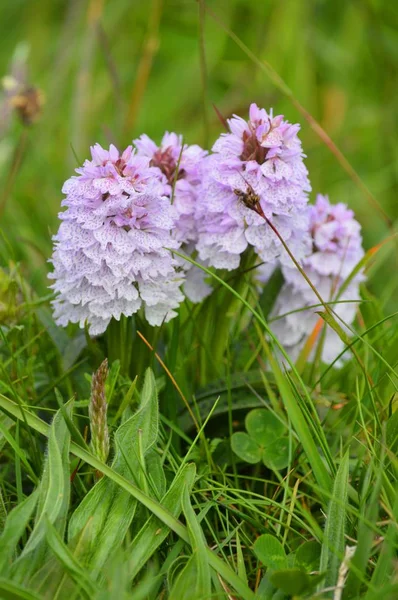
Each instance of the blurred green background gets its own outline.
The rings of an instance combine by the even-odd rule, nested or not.
[[[223,129],[212,107],[213,102],[225,117],[235,112],[245,115],[251,101],[285,115],[291,122],[299,122],[314,192],[328,193],[333,202],[344,201],[354,209],[362,225],[366,249],[386,238],[390,232],[379,212],[373,207],[294,106],[207,13],[204,23],[204,48],[206,59],[206,88],[203,92],[199,37],[199,4],[194,0],[40,0],[2,0],[0,28],[0,74],[7,75],[17,44],[28,44],[28,82],[44,91],[46,102],[39,120],[26,129],[14,115],[0,142],[1,227],[11,245],[15,258],[24,261],[30,282],[41,292],[45,290],[52,235],[56,230],[62,183],[88,154],[88,146],[96,141],[124,146],[144,131],[158,140],[166,129],[183,133],[186,141],[211,144]],[[296,99],[319,121],[340,148],[393,221],[398,217],[397,190],[398,169],[397,122],[398,4],[383,0],[215,0],[205,3],[261,59],[268,61],[292,90]],[[385,280],[386,272],[376,274],[376,290]],[[208,137],[204,123],[204,101],[209,124]]]

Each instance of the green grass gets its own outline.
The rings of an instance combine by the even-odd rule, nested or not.
[[[43,90],[47,101],[37,122],[25,128],[14,115],[0,143],[1,266],[11,276],[0,281],[0,598],[181,599],[235,598],[265,600],[295,597],[391,600],[398,594],[396,555],[398,545],[397,454],[398,441],[397,372],[398,342],[395,226],[397,170],[396,62],[398,57],[398,12],[394,4],[376,0],[349,3],[339,0],[247,2],[243,0],[130,2],[126,1],[4,2],[0,27],[0,73],[6,74],[17,44],[29,44],[29,81]],[[112,324],[105,336],[92,340],[75,328],[61,329],[51,320],[47,276],[52,234],[56,231],[62,183],[87,155],[90,143],[114,141],[122,147],[144,131],[158,140],[165,129],[180,131],[187,141],[211,145],[222,129],[212,104],[224,115],[244,113],[252,100],[302,124],[301,135],[314,192],[328,193],[332,202],[348,202],[362,224],[368,276],[344,367],[299,361],[286,373],[276,360],[277,340],[266,340],[269,298],[258,297],[250,279],[250,256],[239,273],[214,276],[215,293],[200,306],[183,303],[177,318],[156,331],[139,318]],[[231,436],[245,430],[245,418],[252,409],[268,409],[281,423],[289,443],[288,466],[282,469],[246,462],[231,450]],[[111,452],[104,464],[90,446],[88,409],[91,377],[106,356],[111,366],[106,385]],[[357,548],[350,562],[345,561],[346,546]],[[339,330],[337,322],[325,311],[327,325]]]

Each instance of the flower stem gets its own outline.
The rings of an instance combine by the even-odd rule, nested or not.
[[[120,360],[120,365],[121,373],[125,375],[129,374],[132,355],[132,350],[134,334],[134,317],[126,317],[122,315],[120,321],[112,319],[108,327],[106,335],[108,358],[111,365],[115,360]]]

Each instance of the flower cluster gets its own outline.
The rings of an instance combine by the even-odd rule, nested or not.
[[[341,203],[332,206],[327,197],[318,194],[315,206],[308,207],[310,232],[312,241],[312,251],[302,260],[302,267],[324,302],[329,303],[342,326],[348,326],[353,322],[359,297],[359,284],[364,278],[363,273],[358,273],[345,285],[347,279],[364,254],[359,223],[355,220],[353,212]],[[282,267],[285,281],[270,318],[275,318],[272,324],[273,331],[293,359],[297,357],[308,336],[314,328],[319,317],[315,312],[323,309],[316,295],[298,270],[289,266]],[[335,332],[328,327],[322,350],[322,359],[328,363],[334,360],[343,350],[344,344]]]
[[[176,220],[175,210],[168,199],[166,184],[157,177],[157,169],[150,166],[149,158],[138,156],[130,146],[122,154],[111,144],[109,151],[96,144],[91,150],[92,160],[86,160],[82,168],[77,169],[78,174],[64,183],[63,191],[66,197],[61,204],[68,208],[60,214],[61,224],[58,232],[54,237],[55,246],[52,260],[55,271],[49,276],[56,281],[52,286],[57,294],[54,304],[55,319],[59,324],[78,323],[83,327],[86,321],[90,324],[90,334],[95,335],[104,332],[112,317],[119,320],[121,315],[132,316],[143,304],[148,322],[153,325],[159,325],[173,317],[183,297],[180,287],[182,280],[170,250],[179,248],[180,243],[170,234]]]
[[[344,204],[331,205],[326,197],[318,196],[315,206],[308,206],[308,194],[311,189],[298,132],[300,127],[251,104],[248,121],[234,115],[228,122],[229,132],[219,136],[210,154],[197,145],[186,145],[180,135],[166,132],[159,146],[144,133],[121,154],[112,144],[107,151],[97,144],[91,150],[92,157],[63,186],[65,211],[60,214],[61,224],[54,240],[52,287],[57,294],[53,303],[56,322],[62,325],[69,323],[89,324],[91,335],[102,334],[112,318],[119,320],[121,315],[130,316],[142,308],[149,323],[156,326],[172,318],[185,296],[195,303],[204,299],[211,291],[202,271],[173,252],[178,251],[209,267],[231,270],[239,267],[241,255],[250,248],[262,263],[261,273],[264,282],[278,263],[286,279],[273,311],[273,329],[286,348],[296,355],[316,322],[317,316],[311,306],[318,304],[318,299],[291,260],[281,241],[286,244],[325,301],[337,303],[334,310],[348,324],[353,320],[362,275],[358,275],[347,285],[342,285],[363,255],[359,224]],[[331,330],[327,335],[324,354],[326,360],[336,355],[339,339]]]
[[[304,257],[309,241],[306,209],[310,187],[307,170],[303,161],[304,156],[298,134],[299,126],[290,124],[281,117],[272,115],[252,104],[250,108],[250,117],[248,122],[237,116],[228,121],[230,132],[221,135],[213,147],[213,153],[206,160],[203,184],[202,201],[200,207],[199,238],[197,246],[200,258],[217,268],[233,269],[239,266],[240,256],[250,244],[262,260],[268,263],[279,257],[286,264],[290,259],[284,251],[280,241],[267,222],[271,222],[298,259]]]

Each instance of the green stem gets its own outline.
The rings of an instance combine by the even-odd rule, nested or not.
[[[134,321],[133,317],[128,317],[122,316],[119,322],[112,318],[106,333],[107,351],[108,359],[110,364],[117,360],[120,360],[121,373],[125,375],[129,374],[132,355],[132,350],[134,334]]]
[[[255,260],[255,256],[253,252],[249,251],[244,254],[241,263],[239,270],[233,276],[229,282],[231,286],[237,293],[240,297],[231,294],[229,290],[224,288],[219,293],[220,300],[216,306],[216,314],[213,322],[211,344],[212,357],[215,365],[220,366],[223,360],[224,355],[229,345],[229,340],[232,326],[237,323],[240,314],[243,308],[241,297],[246,298],[249,291],[249,285],[245,273],[249,269],[254,265]]]

